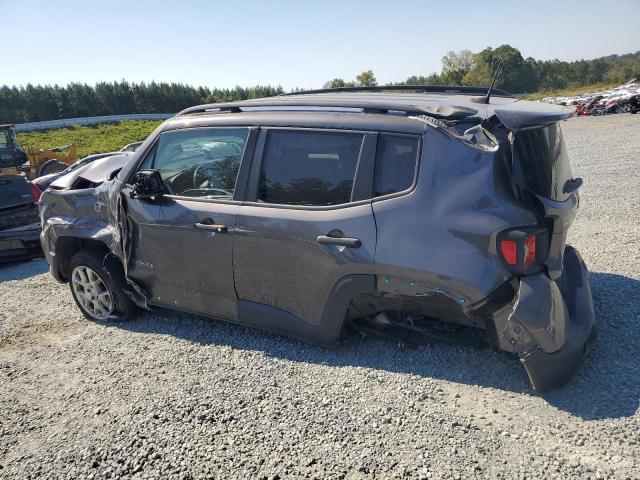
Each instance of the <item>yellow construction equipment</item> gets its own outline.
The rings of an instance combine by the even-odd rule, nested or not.
[[[77,148],[75,144],[45,149],[45,148],[28,147],[26,151],[21,148],[16,137],[14,125],[0,125],[0,175],[10,175],[24,173],[29,180],[45,175],[61,171],[77,161]]]

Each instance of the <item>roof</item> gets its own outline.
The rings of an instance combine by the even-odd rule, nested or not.
[[[305,93],[214,104],[202,105],[189,108],[180,112],[178,116],[203,113],[248,111],[258,109],[279,109],[284,110],[299,109],[343,109],[358,109],[366,113],[399,113],[403,112],[408,115],[427,115],[442,119],[457,120],[473,116],[486,109],[486,105],[473,102],[475,96],[469,95],[454,95],[442,93],[397,93],[375,92],[341,92]],[[492,100],[501,104],[517,101],[512,98],[497,97]]]
[[[334,89],[307,92],[240,101],[201,105],[182,110],[175,119],[195,116],[266,111],[274,113],[310,112],[317,113],[324,111],[344,112],[355,111],[366,114],[396,116],[426,116],[447,121],[456,121],[474,118],[478,121],[496,115],[507,128],[518,128],[526,126],[550,123],[569,117],[574,110],[536,102],[519,100],[503,92],[491,97],[489,105],[479,100],[477,87],[466,89],[457,86],[451,91],[419,91],[415,93],[406,93],[406,86],[402,92],[359,89]]]

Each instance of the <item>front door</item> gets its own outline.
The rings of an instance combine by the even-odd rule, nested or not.
[[[129,276],[140,284],[150,297],[150,303],[231,320],[237,320],[236,306],[237,302],[233,281],[232,249],[236,218],[241,202],[237,200],[236,182],[250,132],[248,128],[201,128],[163,132],[141,164],[140,169],[152,168],[160,172],[167,194],[157,200],[127,199],[127,213],[133,232],[131,260],[129,266]]]
[[[372,274],[375,251],[376,229],[369,195],[357,189],[359,173],[370,162],[376,135],[349,131],[270,129],[262,134],[253,164],[246,202],[241,207],[237,218],[234,245],[235,282],[239,300],[278,308],[294,315],[308,325],[318,326],[321,322],[326,303],[335,284],[343,277],[354,274]]]

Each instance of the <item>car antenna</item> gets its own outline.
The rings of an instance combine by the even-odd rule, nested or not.
[[[491,84],[489,88],[485,97],[484,102],[485,104],[489,104],[491,94],[496,82],[499,73],[500,73],[501,66],[501,62],[499,59],[498,62],[496,70]]]
[[[497,68],[494,74],[492,82],[485,96],[483,97],[475,97],[471,100],[476,103],[480,103],[489,104],[492,91],[494,87],[499,73],[501,68],[501,62],[502,61],[498,60]]]

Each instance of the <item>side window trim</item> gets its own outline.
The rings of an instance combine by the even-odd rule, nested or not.
[[[413,178],[411,185],[406,189],[401,191],[375,197],[373,197],[373,186],[372,189],[372,202],[375,202],[388,199],[407,195],[416,189],[422,156],[423,139],[422,135],[390,132],[379,132],[379,136],[387,135],[386,136],[406,137],[416,139],[418,142]]]
[[[245,202],[257,202],[260,172],[264,150],[269,129],[262,127],[261,128],[251,160],[251,165],[246,190],[246,194],[244,198]]]
[[[357,202],[363,200],[370,200],[373,196],[375,163],[378,139],[378,132],[364,134],[362,146],[358,160],[350,202]]]
[[[371,184],[367,186],[368,179],[364,176],[362,181],[359,177],[361,161],[363,170],[368,162],[373,166],[375,161],[375,146],[377,142],[373,141],[373,150],[374,156],[365,160],[362,155],[366,145],[368,151],[371,151],[371,137],[377,138],[377,132],[345,129],[314,128],[296,127],[276,127],[266,126],[260,128],[260,133],[252,160],[251,169],[244,203],[254,206],[273,208],[300,210],[333,210],[371,202],[371,195],[365,199],[353,199],[353,193],[358,185],[358,191],[373,191],[373,175],[371,171]],[[265,203],[257,201],[258,195],[260,171],[264,158],[266,141],[270,131],[285,131],[351,133],[363,135],[363,141],[359,155],[350,202],[333,205],[300,205]]]

